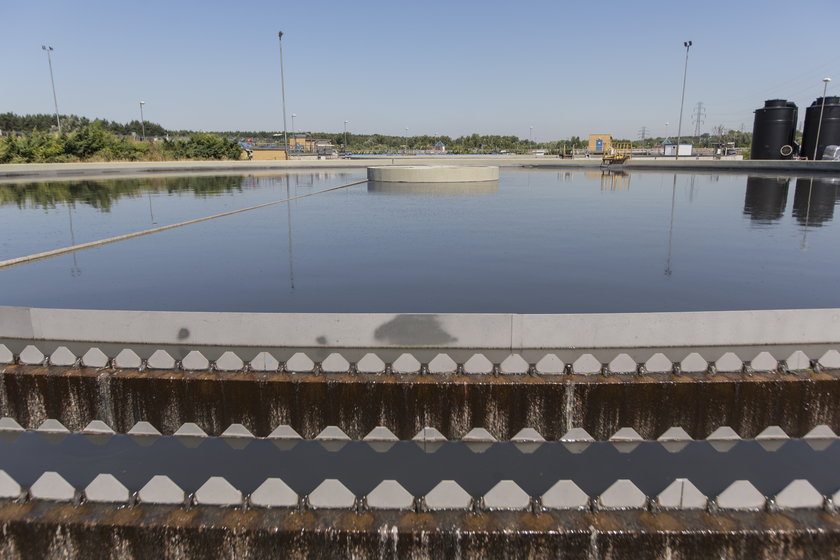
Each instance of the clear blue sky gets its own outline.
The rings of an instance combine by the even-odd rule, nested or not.
[[[602,132],[635,139],[643,125],[654,135],[676,135],[686,40],[692,40],[682,131],[692,132],[692,108],[701,100],[706,110],[704,133],[721,124],[751,131],[753,112],[766,98],[788,97],[803,109],[822,93],[822,77],[834,77],[828,94],[840,94],[840,50],[836,41],[838,1],[572,2],[559,1],[347,1],[85,0],[1,0],[2,44],[0,112],[52,113],[53,105],[44,43],[54,46],[53,63],[60,112],[126,122],[139,117],[138,100],[146,100],[145,117],[170,129],[238,130],[283,130],[277,30],[283,30],[287,114],[297,113],[296,130],[339,131],[347,119],[349,130],[362,133],[408,134],[509,134],[528,139],[530,125],[538,142]]]

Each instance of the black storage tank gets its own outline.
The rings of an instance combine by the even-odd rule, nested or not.
[[[798,115],[797,106],[792,102],[780,99],[766,100],[764,107],[754,111],[755,114],[751,153],[751,159],[762,160],[772,160],[789,159],[793,156],[795,149],[795,131]]]
[[[822,159],[824,149],[828,145],[840,145],[840,97],[826,97],[821,127],[819,124],[823,98],[816,99],[806,110],[801,152],[808,159],[814,159],[814,150],[817,140],[817,135],[819,127],[819,144],[817,148],[816,159]]]

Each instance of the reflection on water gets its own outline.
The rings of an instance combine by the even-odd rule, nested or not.
[[[782,177],[771,177],[749,176],[747,180],[743,214],[748,216],[754,221],[763,224],[770,224],[782,218],[787,204],[787,197],[790,178]]]
[[[499,180],[491,181],[469,182],[411,182],[369,181],[366,186],[369,193],[382,193],[402,195],[414,195],[435,196],[458,195],[485,194],[498,192],[499,186]]]
[[[794,196],[789,196],[791,177],[621,172],[595,170],[504,170],[498,182],[432,184],[370,183],[230,216],[0,271],[0,305],[222,311],[350,312],[496,312],[549,313],[840,307],[840,263],[835,255],[840,224],[833,220],[840,180],[821,176],[796,179]],[[152,177],[125,180],[48,182],[0,186],[0,259],[16,257],[273,202],[363,179],[364,170],[234,176]],[[806,290],[791,290],[792,285],[808,285]]]
[[[793,206],[793,215],[799,224],[808,227],[819,227],[833,219],[834,215],[834,207],[840,200],[840,178],[797,178]]]
[[[243,185],[243,178],[235,176],[187,176],[149,179],[143,178],[127,179],[66,181],[38,182],[10,184],[0,184],[0,205],[14,204],[22,208],[28,205],[45,208],[52,208],[61,203],[82,203],[104,211],[109,211],[115,201],[123,197],[135,197],[147,191],[160,191],[170,194],[189,191],[199,197],[209,196],[223,192],[240,191]]]

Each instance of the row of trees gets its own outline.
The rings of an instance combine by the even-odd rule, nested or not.
[[[114,134],[128,136],[132,135],[141,136],[145,130],[145,136],[166,136],[168,131],[155,122],[134,120],[126,124],[100,119],[93,120],[75,115],[59,115],[62,132],[70,133],[75,132],[94,123],[100,124],[103,129]],[[56,115],[50,114],[19,115],[12,113],[0,113],[0,130],[3,134],[28,133],[36,130],[45,131],[57,131]]]
[[[101,121],[94,121],[73,132],[56,134],[36,130],[28,134],[4,135],[0,141],[0,163],[13,163],[136,160],[157,161],[187,159],[239,159],[241,151],[237,141],[206,133],[194,133],[185,138],[159,141],[138,141],[109,132]]]

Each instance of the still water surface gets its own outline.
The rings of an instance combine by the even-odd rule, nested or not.
[[[840,195],[839,179],[667,173],[604,174],[600,171],[503,171],[499,182],[480,185],[426,185],[410,191],[405,185],[366,184],[7,269],[0,269],[0,305],[51,307],[206,311],[338,312],[506,312],[535,313],[622,312],[840,307],[840,231],[833,214]],[[174,177],[0,185],[0,260],[161,226],[304,194],[365,178],[363,170],[340,172]]]
[[[84,488],[100,473],[111,473],[132,491],[138,490],[156,474],[166,474],[188,492],[195,492],[210,476],[222,476],[242,491],[250,494],[268,477],[280,477],[299,494],[308,494],[325,479],[338,478],[357,495],[366,495],[383,480],[395,479],[414,495],[426,495],[440,480],[455,480],[473,496],[482,496],[501,480],[513,480],[534,497],[544,493],[559,480],[572,480],[591,496],[599,495],[620,477],[631,480],[648,495],[657,495],[676,478],[689,478],[703,493],[714,497],[736,480],[750,480],[762,493],[773,496],[795,479],[808,479],[822,494],[833,494],[839,487],[840,443],[811,447],[807,441],[796,438],[766,449],[757,441],[739,441],[722,453],[706,441],[687,441],[682,449],[672,453],[656,441],[641,442],[622,451],[609,442],[597,442],[587,445],[552,442],[520,449],[514,443],[503,442],[473,446],[460,442],[444,442],[425,450],[415,441],[401,441],[380,449],[361,441],[304,441],[290,440],[158,437],[121,435],[41,434],[30,432],[4,435],[0,438],[0,467],[21,484],[29,487],[44,471],[56,471],[77,488]]]

